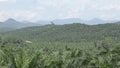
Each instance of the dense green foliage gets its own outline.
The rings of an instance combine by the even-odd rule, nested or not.
[[[0,33],[3,33],[9,31],[15,30],[16,29],[10,28],[1,28],[0,26]]]
[[[79,24],[75,23],[77,24],[56,25],[49,25],[38,27],[32,27],[21,29],[14,31],[3,33],[2,34],[0,37],[0,68],[119,68],[120,66],[120,32],[120,25],[118,24],[111,24],[91,25]]]
[[[8,32],[7,35],[9,34],[10,35],[17,36],[24,39],[34,41],[41,42],[39,41],[55,42],[59,41],[60,42],[85,42],[86,40],[86,42],[90,41],[88,42],[95,41],[100,41],[105,39],[106,38],[110,38],[116,40],[120,40],[120,25],[118,24],[108,24],[92,25],[88,25],[76,23],[74,24],[58,25],[49,25],[37,27],[33,27],[27,28],[22,29],[11,32]]]
[[[57,42],[51,43],[38,43],[40,44],[32,43],[25,43],[24,40],[19,39],[19,40],[16,41],[17,38],[7,37],[1,39],[0,56],[0,67],[5,68],[116,68],[120,67],[120,47],[119,45],[120,43],[116,44],[114,43],[116,42],[111,43],[107,40],[104,40],[100,42],[88,43],[61,43]],[[8,42],[9,40],[9,44]],[[7,40],[4,40],[5,39]]]

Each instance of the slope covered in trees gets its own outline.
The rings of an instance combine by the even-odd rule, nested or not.
[[[43,41],[48,42],[81,42],[85,41],[83,42],[90,41],[98,41],[106,39],[106,38],[114,40],[120,40],[120,24],[106,24],[92,25],[88,25],[77,23],[73,23],[75,24],[58,25],[51,25],[41,26],[33,27],[25,28],[10,32],[4,33],[4,35],[10,35],[17,36],[24,39],[29,40],[40,42],[40,41],[43,42]]]
[[[120,42],[120,25],[118,24],[109,24],[93,25],[89,25],[74,23],[76,24],[57,25],[53,24],[51,25],[32,27],[20,29],[13,31],[2,33],[2,35],[0,37],[0,67],[3,68],[119,68],[120,66]]]

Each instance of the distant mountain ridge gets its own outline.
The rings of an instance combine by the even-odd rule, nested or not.
[[[52,21],[56,24],[67,24],[78,23],[82,23],[90,25],[102,24],[107,23],[117,22],[117,20],[104,20],[96,18],[89,20],[84,20],[77,18],[70,18],[66,19],[57,19]]]
[[[78,23],[82,23],[90,25],[98,24],[102,24],[107,23],[117,22],[119,20],[104,20],[97,18],[92,19],[88,20],[83,20],[79,18],[70,18],[62,19],[48,20],[40,20],[35,22],[23,21],[21,22],[11,18],[9,18],[9,19],[5,21],[0,23],[0,25],[2,25],[9,27],[6,25],[10,25],[15,26],[13,24],[17,25],[21,25],[17,28],[21,27],[32,26],[36,26],[37,24],[37,26],[41,24],[42,25],[51,24],[51,22],[54,22],[56,24],[67,24]],[[1,27],[2,26],[0,26],[0,27]]]
[[[64,19],[57,19],[50,21],[38,21],[35,23],[39,23],[44,25],[47,24],[51,24],[52,21],[55,25],[56,24],[60,25],[67,24],[78,23],[82,23],[90,25],[102,24],[107,23],[111,23],[119,21],[117,20],[104,20],[97,18],[92,19],[88,20],[83,20],[79,18],[68,18]]]
[[[27,22],[27,20],[25,24],[25,22],[21,22],[17,21],[14,19],[11,18],[5,21],[0,23],[0,28],[6,28],[4,27],[11,28],[12,28],[16,29],[25,27],[34,26],[38,26],[37,22],[35,25],[35,23]],[[39,25],[40,25],[40,24],[39,23]]]
[[[36,22],[22,21],[23,22],[19,21],[15,20],[16,19],[9,18],[9,19],[3,22],[0,22],[0,32],[10,31],[13,30],[27,27],[38,26],[49,24],[53,23],[59,25],[67,24],[78,23],[82,23],[91,25],[100,24],[108,23],[117,22],[116,20],[104,20],[96,18],[89,20],[84,20],[77,18],[73,18],[61,19],[57,19],[50,21],[45,20],[41,20]]]
[[[22,28],[26,27],[39,26],[40,26],[40,24],[28,22],[24,23],[26,22],[20,22],[15,20],[11,18],[3,22],[0,22],[0,32],[4,32],[13,30]]]

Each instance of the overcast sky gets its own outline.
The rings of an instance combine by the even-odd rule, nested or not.
[[[0,0],[0,21],[1,21],[5,20],[9,18],[13,18],[17,20],[27,20],[31,21],[42,20],[49,20],[56,19],[73,18],[90,19],[94,18],[107,19],[112,20],[116,19],[120,19],[120,0]]]

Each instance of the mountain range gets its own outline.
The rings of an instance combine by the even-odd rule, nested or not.
[[[57,19],[52,21],[56,24],[67,24],[78,23],[82,23],[90,25],[102,24],[107,23],[111,23],[119,21],[117,20],[104,20],[96,18],[88,20],[84,20],[77,18],[70,18],[66,19]]]
[[[13,30],[27,27],[36,26],[40,26],[40,24],[28,22],[29,21],[20,22],[15,20],[11,18],[3,22],[0,22],[0,32],[4,32]]]
[[[53,23],[59,25],[67,24],[76,23],[83,23],[91,25],[100,24],[106,23],[117,22],[117,20],[104,20],[96,18],[89,20],[83,20],[78,18],[74,18],[62,19],[57,19],[50,21],[45,20],[43,21],[41,20],[36,22],[22,21],[18,21],[14,19],[10,18],[9,19],[3,22],[0,22],[0,32],[4,32],[13,30],[27,27],[38,26],[49,24]]]

